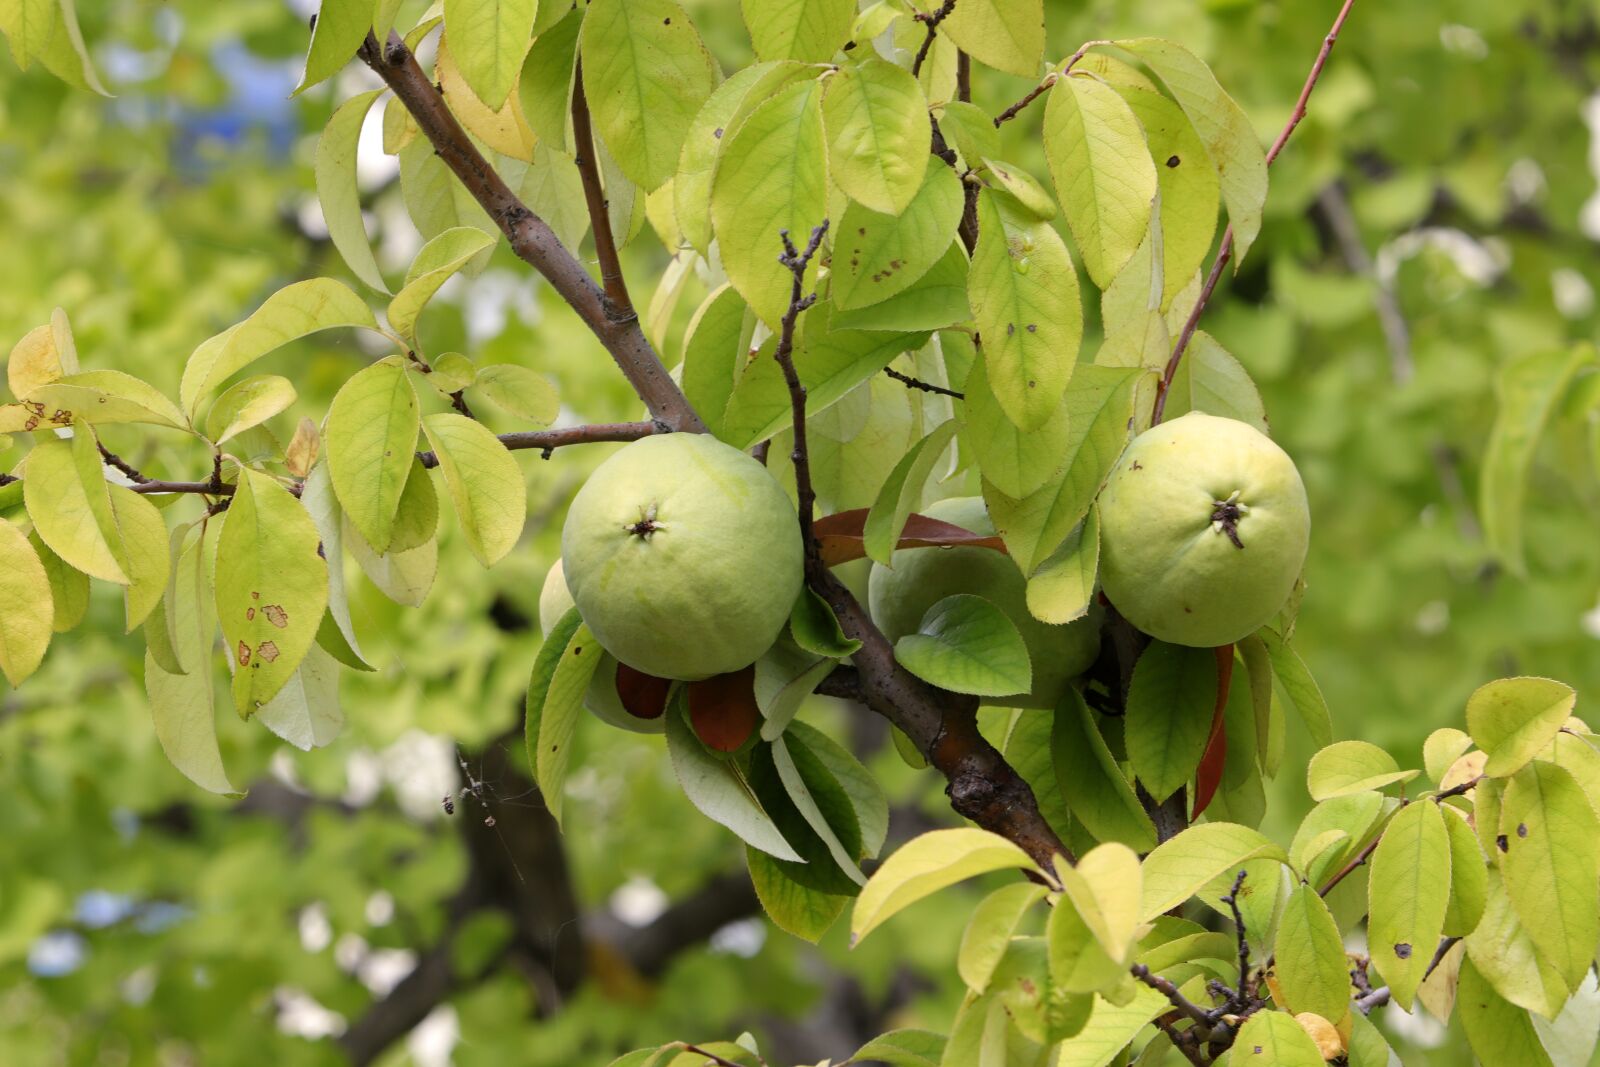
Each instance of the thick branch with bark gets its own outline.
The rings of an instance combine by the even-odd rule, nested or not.
[[[600,340],[656,420],[670,430],[703,432],[706,428],[665,368],[630,307],[618,307],[571,252],[563,246],[549,225],[522,202],[476,147],[399,35],[392,33],[384,45],[370,33],[359,54],[404,104],[440,157],[506,235],[514,252],[541,273]]]

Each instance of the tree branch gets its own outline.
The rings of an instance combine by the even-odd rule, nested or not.
[[[1234,246],[1234,231],[1231,223],[1224,233],[1218,252],[1204,283],[1201,292],[1182,329],[1164,371],[1154,402],[1152,424],[1162,422],[1167,397],[1186,350],[1197,328],[1199,320],[1215,291],[1227,262],[1231,259]],[[1290,118],[1266,153],[1266,163],[1270,167],[1306,113],[1308,102],[1345,22],[1353,8],[1354,0],[1345,0],[1321,46],[1305,81]]]
[[[913,17],[926,25],[926,36],[914,60],[911,70],[913,76],[918,76],[935,38],[939,24],[952,13],[958,0],[944,0],[941,6],[931,13],[918,12]]]
[[[885,367],[884,371],[887,376],[902,383],[909,388],[959,399],[964,399],[964,394],[899,372],[890,367]]]
[[[622,272],[610,221],[607,201],[602,187],[589,111],[583,84],[581,58],[575,65],[571,114],[577,152],[575,161],[581,177],[605,294],[612,304],[614,313],[621,316],[635,315]]]
[[[804,251],[797,252],[787,230],[779,232],[785,253],[778,259],[792,274],[791,301],[781,320],[779,339],[773,355],[782,369],[790,396],[793,415],[793,445],[791,456],[795,471],[800,531],[808,568],[821,565],[820,548],[811,530],[816,496],[810,475],[805,418],[807,390],[800,380],[792,356],[795,329],[799,315],[815,303],[817,294],[804,295],[804,274],[828,229],[830,220],[824,219],[820,225],[814,227]]]
[[[669,430],[703,432],[706,428],[678,386],[673,382],[630,309],[618,308],[548,226],[517,197],[472,142],[401,38],[392,31],[385,46],[369,34],[358,55],[378,74],[407,109],[438,154],[509,239],[513,251],[542,274],[599,339],[647,407],[653,419]]]

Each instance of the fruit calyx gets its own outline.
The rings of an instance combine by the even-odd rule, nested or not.
[[[657,505],[653,503],[645,507],[640,507],[640,517],[638,521],[624,526],[625,531],[633,535],[648,541],[651,535],[663,526],[656,521]]]
[[[1220,535],[1226,535],[1236,547],[1241,550],[1245,547],[1238,534],[1238,524],[1241,518],[1250,511],[1249,506],[1239,501],[1240,491],[1236,490],[1225,500],[1215,500],[1211,521],[1213,531]]]

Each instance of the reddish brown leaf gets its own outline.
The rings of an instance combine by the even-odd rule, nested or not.
[[[1206,749],[1196,773],[1195,801],[1190,819],[1195,820],[1205,811],[1220,785],[1225,767],[1227,749],[1224,712],[1229,696],[1234,663],[1233,644],[1214,648],[1217,668],[1218,689],[1212,726]]]
[[[760,715],[753,688],[754,665],[741,670],[688,683],[687,692],[691,725],[699,738],[708,748],[723,752],[734,752],[744,745],[756,730]]]
[[[831,567],[865,557],[864,529],[869,509],[862,508],[837,513],[818,519],[812,527],[820,543],[824,563]],[[901,548],[952,546],[968,546],[988,548],[1003,554],[1007,552],[1003,540],[997,535],[981,535],[953,524],[913,512],[908,519],[896,547]]]
[[[637,718],[647,720],[659,718],[664,712],[670,687],[670,680],[647,674],[619,662],[616,673],[616,686],[620,701],[626,711]]]

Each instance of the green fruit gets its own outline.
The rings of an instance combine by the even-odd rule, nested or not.
[[[559,558],[549,570],[542,586],[538,604],[538,620],[542,634],[548,635],[557,622],[574,606],[574,601],[567,587],[563,571],[563,563]]]
[[[998,606],[1016,626],[1026,645],[1032,665],[1034,684],[1031,693],[984,701],[1003,706],[1053,709],[1069,683],[1093,663],[1099,650],[1099,609],[1091,609],[1090,615],[1066,625],[1051,625],[1032,617],[1026,606],[1026,580],[1011,557],[986,547],[900,549],[892,555],[892,569],[873,565],[869,580],[869,607],[874,620],[891,642],[917,631],[925,612],[936,602],[948,596],[965,593],[980,595]],[[981,497],[940,500],[921,513],[987,536],[995,532]]]
[[[1101,579],[1107,599],[1137,628],[1165,642],[1201,647],[1222,646],[1241,639],[1268,622],[1284,606],[1304,565],[1309,539],[1309,511],[1303,483],[1290,457],[1264,434],[1242,422],[1193,412],[1144,432],[1126,450],[1100,495]]]
[[[708,435],[678,433],[650,437],[627,445],[600,465],[574,499],[561,534],[565,582],[581,614],[601,645],[619,660],[643,672],[665,678],[693,680],[741,669],[763,654],[784,627],[801,586],[803,558],[795,510],[787,495],[759,462]]]

